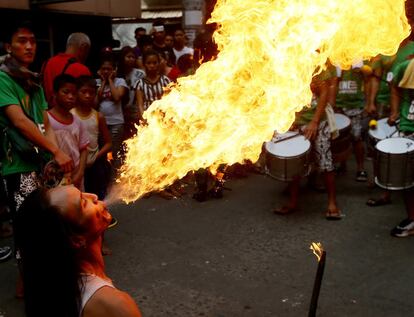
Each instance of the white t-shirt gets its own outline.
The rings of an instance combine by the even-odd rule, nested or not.
[[[173,49],[174,54],[176,58],[176,62],[178,62],[178,60],[182,55],[189,54],[194,55],[194,50],[191,48],[186,46],[181,50],[179,51],[174,48]]]
[[[116,103],[112,100],[112,96],[111,93],[110,88],[107,84],[102,94],[103,98],[99,105],[99,110],[104,116],[108,125],[124,124],[124,118],[121,100]],[[117,77],[114,81],[115,87],[124,87],[128,88],[126,81],[122,78]],[[97,86],[100,87],[101,85],[101,80],[97,78]]]

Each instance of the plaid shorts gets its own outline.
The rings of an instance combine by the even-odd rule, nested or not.
[[[312,143],[311,151],[312,155],[313,162],[314,164],[320,172],[332,172],[335,168],[333,158],[331,150],[331,132],[328,123],[325,119],[324,121],[320,122],[318,128],[317,135],[315,139]],[[302,126],[300,131],[304,131],[307,126]]]

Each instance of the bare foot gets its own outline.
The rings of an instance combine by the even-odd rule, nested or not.
[[[289,214],[295,211],[296,211],[296,207],[288,206],[283,206],[281,207],[273,208],[272,211],[274,214],[284,215]]]

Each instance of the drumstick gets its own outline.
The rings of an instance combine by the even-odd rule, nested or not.
[[[295,138],[302,135],[300,132],[298,132],[295,134],[290,136],[277,140],[273,141],[274,144],[284,141]]]
[[[390,134],[387,138],[391,138],[396,132],[400,132],[399,126],[400,120],[401,119],[397,119],[395,122],[395,124],[396,130]]]

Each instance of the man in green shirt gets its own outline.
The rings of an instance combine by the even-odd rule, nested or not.
[[[28,69],[34,60],[36,51],[36,38],[29,23],[8,24],[7,38],[4,37],[5,47],[9,56],[0,67],[0,125],[3,131],[0,136],[0,145],[9,144],[6,150],[3,145],[0,153],[2,172],[5,182],[8,201],[12,219],[26,197],[41,185],[40,171],[41,163],[36,163],[33,157],[27,157],[15,148],[16,142],[5,139],[6,135],[4,128],[11,129],[20,134],[22,140],[26,139],[39,148],[49,152],[63,171],[68,173],[73,167],[73,163],[70,157],[57,147],[55,136],[48,122],[46,112],[47,106],[42,89],[38,82],[36,74]],[[21,282],[19,278],[16,296],[22,296]],[[20,258],[17,245],[16,258]]]
[[[391,113],[388,121],[390,125],[394,125],[398,118],[400,119],[399,130],[399,136],[414,140],[414,59],[410,59],[399,63],[388,76],[391,84],[391,98],[390,96]],[[414,190],[412,189],[405,189],[403,195],[407,214],[407,218],[403,220],[395,227],[391,231],[391,235],[395,237],[406,237],[410,235],[414,235]]]
[[[34,60],[36,51],[36,41],[35,36],[28,23],[22,23],[11,27],[8,36],[5,40],[7,52],[10,56],[0,68],[0,121],[1,125],[17,130],[21,136],[40,148],[50,152],[55,160],[65,172],[72,169],[73,163],[71,159],[57,147],[53,131],[49,125],[45,111],[47,107],[42,89],[38,83],[36,74],[32,73],[28,68]],[[11,210],[15,212],[29,193],[38,187],[41,166],[31,158],[26,158],[11,145],[9,152],[1,154],[2,174],[6,181],[6,189],[12,205]],[[1,137],[5,137],[4,132]]]
[[[364,167],[364,159],[365,155],[364,146],[364,138],[368,129],[368,122],[366,112],[364,111],[365,93],[364,87],[368,78],[362,71],[363,61],[354,65],[348,70],[343,70],[338,67],[337,68],[336,76],[337,96],[330,101],[334,106],[350,118],[352,126],[352,139],[357,166],[356,181],[364,182],[367,181],[367,173]]]
[[[332,92],[331,82],[334,77],[332,67],[328,66],[328,68],[314,77],[311,84],[311,88],[314,97],[311,103],[310,107],[305,108],[298,114],[294,125],[300,127],[304,134],[305,138],[311,141],[312,145],[312,152],[316,169],[323,175],[328,198],[328,202],[325,217],[329,220],[340,220],[343,216],[338,206],[336,198],[335,171],[334,163],[331,148],[331,132],[327,121],[325,117],[325,110],[329,96]],[[272,211],[277,214],[287,214],[297,209],[299,196],[300,178],[296,177],[289,184],[289,202],[281,207],[275,208]]]

